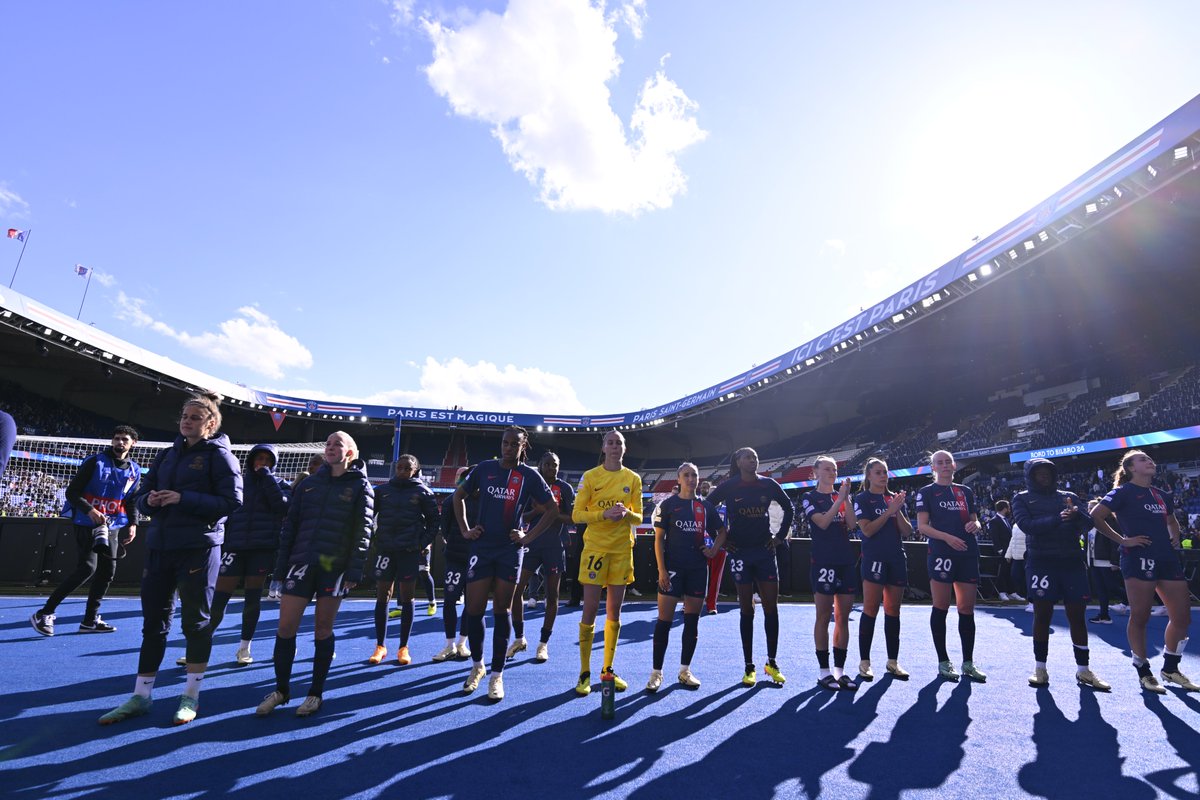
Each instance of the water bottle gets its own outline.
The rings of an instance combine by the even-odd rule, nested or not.
[[[92,547],[93,552],[99,554],[111,555],[112,551],[110,540],[109,518],[105,517],[103,522],[92,529],[92,534],[93,538]]]
[[[601,676],[601,718],[604,720],[610,720],[614,719],[615,713],[615,676],[611,670],[605,670]]]

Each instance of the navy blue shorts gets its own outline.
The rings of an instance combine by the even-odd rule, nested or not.
[[[230,578],[265,577],[271,574],[275,564],[276,556],[276,550],[246,549],[237,551],[226,551],[222,554],[219,572],[219,577]]]
[[[1046,559],[1036,560],[1027,558],[1025,562],[1026,596],[1031,602],[1042,602],[1083,603],[1090,599],[1090,587],[1085,563],[1078,559]]]
[[[286,570],[286,574],[282,577],[283,595],[302,597],[308,600],[330,597],[343,599],[350,590],[345,586],[344,571],[332,571],[323,569],[317,565],[305,564],[290,564]]]
[[[451,558],[447,558],[445,562],[444,591],[447,602],[452,602],[462,595],[465,585],[465,580],[468,569],[468,562]]]
[[[1177,552],[1147,551],[1143,548],[1139,548],[1139,552],[1135,554],[1120,553],[1120,565],[1122,574],[1125,579],[1151,581],[1168,580],[1172,581],[1185,579],[1181,558]]]
[[[521,567],[523,549],[512,546],[503,548],[473,549],[468,562],[466,578],[467,583],[494,579],[516,584]]]
[[[543,576],[554,575],[560,575],[566,571],[566,558],[564,549],[560,546],[556,547],[535,547],[527,548],[522,563],[522,570],[532,573],[541,567],[543,571]]]
[[[372,568],[372,572],[377,583],[387,586],[397,582],[405,582],[414,581],[420,568],[425,562],[425,556],[419,551],[394,551],[383,553],[377,553]]]
[[[863,581],[878,584],[903,587],[908,585],[907,576],[907,558],[902,552],[898,557],[894,556],[885,560],[868,560],[864,558],[861,562],[861,576]]]
[[[729,553],[727,561],[735,584],[748,584],[756,581],[763,582],[778,582],[778,569],[774,552],[766,546],[757,547],[743,547]]]
[[[945,555],[933,555],[932,553],[927,556],[927,568],[931,582],[946,583],[963,583],[978,584],[979,578],[979,566],[978,553],[973,550],[968,550]]]
[[[667,591],[663,592],[660,587],[660,593],[672,597],[687,597],[704,598],[707,590],[708,574],[708,569],[706,565],[688,567],[683,569],[672,569],[668,565],[668,574],[670,581],[670,585]]]
[[[855,564],[830,565],[813,562],[810,566],[810,583],[815,594],[829,595],[856,594],[859,588],[858,571]]]

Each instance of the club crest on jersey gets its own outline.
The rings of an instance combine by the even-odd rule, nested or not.
[[[195,455],[188,466],[188,469],[193,470],[202,471],[205,469],[204,458],[202,455]]]
[[[590,571],[589,574],[589,579],[594,580],[598,579],[598,574],[594,571]]]
[[[623,487],[623,491],[626,495],[630,493],[630,489],[628,486],[624,486],[626,487]]]
[[[1037,589],[1036,593],[1038,597],[1043,597],[1046,595],[1046,591],[1043,589]]]
[[[353,497],[353,489],[350,487],[346,487],[339,495],[339,499],[343,502],[350,502]]]
[[[1152,579],[1154,575],[1153,570],[1146,570],[1144,573],[1146,579]]]
[[[944,580],[948,580],[950,576],[948,572],[943,571],[939,573],[939,577]]]
[[[288,590],[292,590],[295,588],[296,584],[295,580],[288,580],[286,583],[286,587]]]

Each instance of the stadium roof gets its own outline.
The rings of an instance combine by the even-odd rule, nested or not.
[[[1195,152],[1200,145],[1200,95],[1043,202],[905,288],[831,330],[731,379],[655,408],[590,416],[389,407],[276,395],[207,375],[113,336],[10,289],[0,288],[0,360],[6,375],[38,391],[113,417],[131,418],[153,406],[157,390],[207,388],[223,393],[234,406],[260,413],[278,410],[308,418],[336,420],[399,420],[420,425],[496,426],[514,423],[571,433],[613,427],[641,430],[666,445],[677,439],[707,454],[744,442],[775,441],[862,414],[923,405],[990,389],[1033,368],[1077,376],[1094,375],[1114,359],[1139,359],[1152,364],[1160,347],[1176,342],[1197,306],[1196,255],[1200,250],[1200,189]]]

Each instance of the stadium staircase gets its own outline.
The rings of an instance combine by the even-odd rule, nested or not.
[[[469,465],[465,434],[457,432],[452,435],[437,478],[437,484],[441,486],[454,486],[456,472],[459,468]]]

